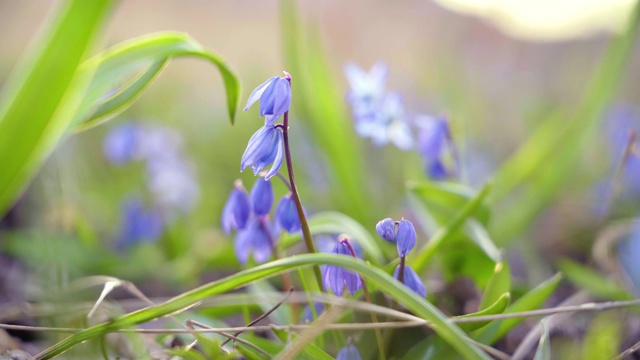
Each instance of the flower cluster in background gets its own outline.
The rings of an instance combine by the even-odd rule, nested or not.
[[[347,99],[350,104],[355,122],[356,131],[360,136],[370,138],[377,147],[392,143],[400,149],[406,151],[416,148],[424,160],[426,173],[432,180],[444,180],[458,176],[458,156],[450,131],[448,119],[442,115],[434,117],[421,115],[413,117],[407,115],[403,105],[401,96],[396,92],[386,92],[385,88],[388,72],[387,65],[377,62],[368,73],[352,63],[345,66],[345,73],[351,88],[347,94]],[[417,143],[412,128],[416,128],[417,134]]]
[[[116,165],[122,165],[137,161],[145,163],[146,175],[145,182],[151,198],[150,206],[145,206],[141,196],[129,196],[123,201],[121,227],[116,246],[122,248],[144,241],[153,241],[161,236],[165,228],[176,216],[189,213],[194,207],[200,196],[200,188],[194,173],[192,163],[183,155],[183,142],[181,136],[171,129],[157,125],[129,122],[117,126],[110,131],[104,139],[103,152],[108,161]]]

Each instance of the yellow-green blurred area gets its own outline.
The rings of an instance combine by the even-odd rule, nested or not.
[[[478,308],[480,293],[490,288],[497,299],[515,299],[561,270],[569,277],[563,295],[583,289],[601,300],[627,300],[640,280],[636,270],[621,267],[610,240],[611,225],[637,217],[640,206],[640,160],[633,132],[640,130],[640,43],[638,36],[638,5],[632,0],[594,0],[518,1],[514,0],[284,1],[175,1],[129,0],[116,2],[85,59],[114,44],[159,31],[184,32],[218,56],[236,73],[242,88],[234,125],[230,125],[225,87],[219,69],[204,60],[183,55],[173,59],[130,108],[100,125],[80,132],[67,130],[59,143],[43,144],[54,149],[40,168],[36,160],[31,180],[25,175],[23,193],[5,215],[0,228],[0,254],[25,266],[31,288],[16,282],[25,298],[47,298],[38,290],[52,290],[82,276],[104,274],[130,280],[151,295],[173,295],[207,281],[235,273],[242,269],[234,254],[234,235],[225,235],[220,227],[222,209],[237,178],[250,190],[256,178],[250,168],[240,173],[240,161],[251,135],[263,125],[256,106],[243,112],[249,93],[268,78],[290,72],[293,80],[290,125],[292,154],[300,196],[315,228],[350,229],[380,246],[379,259],[369,261],[388,270],[395,267],[395,248],[377,238],[374,225],[383,218],[409,218],[417,224],[418,245],[408,264],[420,264],[429,299],[455,314]],[[381,147],[357,135],[347,97],[350,86],[343,69],[351,62],[367,70],[380,61],[389,67],[385,90],[399,92],[410,123],[422,115],[447,114],[460,159],[460,177],[444,182],[430,180],[418,151],[402,151],[391,144]],[[159,240],[120,249],[117,243],[123,223],[123,202],[135,196],[148,205],[154,201],[144,161],[114,164],[106,159],[103,144],[109,132],[128,122],[176,132],[180,156],[194,178],[195,205],[187,211],[171,214]],[[45,36],[47,19],[60,3],[42,0],[0,1],[0,84],[8,85],[12,70],[31,61],[23,57]],[[305,252],[295,236],[285,236],[281,250],[286,256]],[[460,300],[449,285],[472,278],[469,299]],[[491,289],[502,260],[507,261],[505,288]],[[284,184],[274,177],[276,200],[288,191]],[[599,316],[596,320],[620,332],[609,317]],[[21,118],[25,131],[30,130],[30,116]],[[428,239],[447,240],[430,248]],[[0,159],[11,159],[12,153],[0,154]],[[5,85],[0,97],[12,93]]]

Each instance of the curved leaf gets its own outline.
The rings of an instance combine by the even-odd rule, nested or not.
[[[457,319],[463,319],[476,317],[483,316],[494,315],[503,313],[509,304],[510,300],[510,293],[506,292],[499,297],[494,303],[485,308],[480,310],[477,312],[460,316],[454,317]],[[463,323],[458,323],[458,326],[462,329],[466,331],[472,331],[483,327],[487,325],[490,321],[481,321],[477,322]]]
[[[339,266],[356,271],[370,283],[402,304],[416,315],[431,322],[436,333],[446,341],[463,356],[468,359],[490,359],[487,355],[474,345],[465,339],[465,333],[449,320],[433,305],[376,267],[346,256],[327,254],[304,254],[267,263],[235,274],[228,277],[205,285],[171,299],[163,303],[136,311],[106,323],[97,325],[72,335],[38,355],[36,359],[49,359],[66,351],[75,345],[90,339],[119,329],[126,328],[164,316],[181,311],[209,297],[229,291],[257,280],[274,276],[289,270],[305,266],[326,264]]]

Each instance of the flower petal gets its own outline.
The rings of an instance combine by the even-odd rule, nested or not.
[[[416,245],[416,234],[415,229],[413,225],[410,221],[402,219],[398,226],[396,241],[397,239],[397,245],[398,253],[400,257],[406,256]]]
[[[253,91],[248,98],[246,108],[245,106],[244,111],[247,111],[256,101],[260,99],[263,93],[267,87],[276,77],[272,77],[254,89]]]

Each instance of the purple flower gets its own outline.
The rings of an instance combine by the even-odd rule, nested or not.
[[[234,188],[231,192],[223,209],[222,216],[222,227],[226,235],[230,235],[231,230],[239,230],[244,229],[249,218],[250,214],[250,208],[248,195],[240,180],[235,181]]]
[[[139,125],[132,123],[124,123],[112,129],[105,138],[103,145],[103,152],[109,162],[116,164],[123,164],[139,158],[142,156],[140,143],[141,133],[141,129]]]
[[[244,229],[237,233],[234,245],[235,253],[238,260],[241,264],[246,264],[250,254],[253,254],[253,258],[256,263],[264,263],[271,257],[274,246],[274,242],[277,237],[278,229],[269,222],[267,217],[252,217],[247,225]]]
[[[241,172],[249,165],[256,175],[269,164],[274,163],[265,177],[268,180],[278,172],[281,166],[284,157],[283,140],[283,133],[272,125],[266,125],[258,130],[251,138],[241,160]]]
[[[424,116],[420,116],[416,121],[419,129],[418,144],[418,150],[425,162],[425,169],[430,178],[437,180],[443,180],[452,176],[455,170],[447,168],[445,163],[448,159],[456,166],[455,162],[453,144],[451,140],[451,135],[448,121],[445,116],[438,116],[434,117]]]
[[[325,307],[324,303],[318,302],[314,302],[313,305],[315,311],[315,315],[314,317],[314,313],[311,308],[308,304],[304,309],[301,318],[301,322],[302,324],[306,324],[308,322],[313,322],[317,316],[319,316],[324,312],[325,308]]]
[[[267,215],[271,210],[274,200],[274,194],[273,190],[272,185],[269,180],[264,179],[266,178],[259,177],[254,184],[250,194],[250,201],[253,211],[256,215],[263,216]]]
[[[405,265],[404,270],[403,280],[403,284],[408,287],[415,292],[423,297],[426,297],[426,289],[421,279],[417,273],[407,265]],[[395,270],[394,276],[397,280],[399,278],[399,274],[400,266],[398,265]]]
[[[251,94],[248,99],[247,104],[244,111],[247,111],[256,101],[260,100],[260,116],[262,117],[266,116],[265,121],[265,125],[271,125],[281,116],[289,110],[291,99],[291,89],[289,81],[287,78],[279,77],[273,77],[257,87]]]
[[[277,206],[275,212],[275,219],[280,225],[283,229],[289,233],[294,233],[300,231],[301,225],[293,195],[289,193],[282,197]]]
[[[362,360],[357,348],[352,344],[348,344],[341,349],[336,357],[336,360]]]
[[[379,236],[384,239],[395,244],[396,240],[396,225],[394,220],[390,218],[386,218],[378,222],[376,226],[376,230]]]
[[[397,244],[398,253],[400,257],[404,257],[415,247],[416,243],[416,233],[415,229],[413,225],[410,221],[402,219],[398,226],[396,238]]]
[[[352,295],[363,286],[358,274],[335,265],[324,265],[322,268],[322,277],[325,290],[331,289],[336,295],[340,296],[346,286],[350,293]],[[332,253],[347,256],[352,256],[348,246],[343,240],[334,246]]]
[[[135,244],[146,242],[155,242],[162,234],[164,230],[164,223],[161,215],[159,211],[154,209],[150,210],[145,208],[141,200],[135,197],[126,199],[122,205],[122,213],[121,228],[116,247],[121,250],[129,247]]]
[[[344,71],[351,88],[347,95],[348,100],[353,104],[372,103],[382,98],[387,77],[388,71],[387,65],[383,63],[375,63],[372,67],[368,74],[352,62],[345,66]]]

